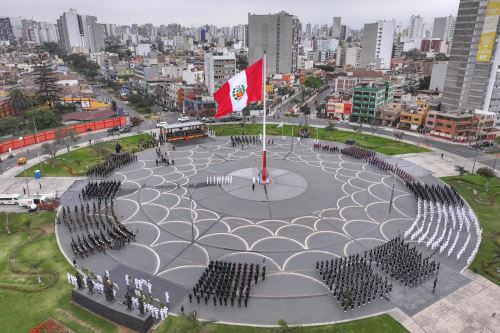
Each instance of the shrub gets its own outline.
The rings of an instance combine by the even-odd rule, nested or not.
[[[494,173],[493,169],[486,167],[481,167],[475,172],[479,175],[486,178],[491,178],[495,177],[495,173]]]

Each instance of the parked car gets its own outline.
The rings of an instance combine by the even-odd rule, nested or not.
[[[161,122],[160,122],[156,124],[156,127],[159,128],[164,128],[169,124],[165,121]]]
[[[111,128],[110,128],[106,131],[109,133],[113,133],[119,131],[119,127],[113,127]]]
[[[16,165],[23,165],[27,164],[27,158],[23,157],[22,157],[18,159],[17,159],[16,163],[18,164]]]
[[[237,116],[230,116],[222,118],[221,118],[220,122],[236,122],[244,120],[241,118],[243,117]]]
[[[131,126],[129,125],[124,125],[119,128],[119,132],[122,133],[130,132],[131,130]]]
[[[178,119],[177,121],[181,123],[190,121],[190,118],[186,116],[185,116],[178,118]]]
[[[202,120],[202,122],[207,123],[215,123],[215,118],[213,117],[203,117]]]

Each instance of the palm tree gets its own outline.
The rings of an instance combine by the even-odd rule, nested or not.
[[[9,102],[12,107],[16,112],[16,113],[20,114],[23,120],[23,129],[25,125],[25,112],[31,105],[31,101],[29,97],[25,94],[23,90],[17,88],[12,90],[11,90],[9,94]]]

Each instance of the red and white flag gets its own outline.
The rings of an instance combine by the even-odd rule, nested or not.
[[[262,99],[263,58],[256,62],[224,83],[214,94],[214,98],[217,103],[217,111],[214,118],[219,118],[229,114],[235,111],[241,111],[249,104]]]

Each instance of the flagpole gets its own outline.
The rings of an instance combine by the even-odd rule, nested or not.
[[[267,173],[266,152],[266,52],[264,52],[263,61],[263,114],[263,149],[262,156],[263,160],[262,175],[262,180],[263,184],[267,184]]]

